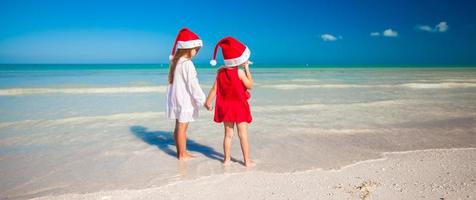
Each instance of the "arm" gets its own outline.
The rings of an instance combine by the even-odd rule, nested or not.
[[[192,97],[195,101],[196,105],[200,107],[204,104],[205,100],[205,95],[199,84],[198,78],[197,77],[197,73],[194,66],[192,62],[190,62],[186,65],[188,65],[186,69],[187,73],[187,85],[191,95],[192,95]]]
[[[211,111],[212,109],[212,102],[216,95],[216,81],[215,81],[211,89],[210,90],[207,98],[204,105],[205,106],[207,110]]]
[[[243,83],[247,89],[251,89],[253,86],[253,80],[252,75],[249,69],[249,60],[242,65],[244,68],[244,70],[239,70],[238,73],[240,79]]]

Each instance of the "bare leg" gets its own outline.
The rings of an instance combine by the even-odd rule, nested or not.
[[[179,151],[178,138],[178,127],[179,123],[177,119],[175,122],[175,126],[173,135],[175,143],[177,155],[176,155],[178,159],[179,155]]]
[[[224,129],[225,133],[223,142],[224,154],[224,160],[223,162],[225,165],[230,163],[231,157],[231,146],[232,138],[234,130],[234,123],[232,122],[224,122]]]
[[[176,121],[176,128],[174,132],[174,136],[177,149],[177,158],[180,160],[182,160],[188,157],[187,155],[186,148],[186,132],[188,127],[188,123],[184,123]]]
[[[247,167],[251,167],[253,164],[251,160],[249,158],[249,147],[247,133],[248,123],[244,122],[240,122],[242,123],[237,123],[238,135],[239,135],[242,152],[243,153],[244,165]]]

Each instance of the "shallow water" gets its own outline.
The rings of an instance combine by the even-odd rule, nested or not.
[[[81,193],[105,190],[144,188],[217,174],[230,173],[239,173],[247,171],[239,162],[241,158],[238,137],[234,138],[232,155],[238,161],[225,168],[221,165],[222,154],[221,145],[223,134],[221,125],[212,122],[212,114],[202,109],[200,118],[190,126],[188,148],[199,157],[186,162],[177,162],[171,132],[174,125],[172,121],[165,118],[164,110],[166,69],[152,70],[89,70],[20,71],[0,71],[0,198],[21,198],[66,193]],[[249,129],[252,157],[257,164],[252,170],[275,172],[289,172],[313,169],[335,169],[363,160],[378,158],[384,152],[439,148],[476,147],[476,69],[422,68],[367,68],[361,69],[339,68],[313,69],[262,68],[253,70],[256,86],[252,91],[251,103],[254,120]],[[198,68],[199,79],[206,93],[213,82],[215,70]]]

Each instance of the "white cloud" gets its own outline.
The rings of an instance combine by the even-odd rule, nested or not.
[[[387,37],[396,37],[398,36],[398,32],[390,28],[385,30],[380,33],[381,32],[371,32],[370,35],[372,37],[378,37],[382,36]]]
[[[431,32],[431,33],[436,32],[444,32],[448,31],[449,27],[449,26],[446,21],[442,21],[433,28],[431,26],[425,25],[418,25],[417,24],[416,29],[420,31]]]
[[[434,32],[433,28],[429,27],[431,26],[425,25],[417,25],[417,30],[429,32]]]
[[[439,32],[445,32],[447,31],[449,27],[447,23],[448,22],[443,21],[441,22],[437,25],[436,25],[435,29]]]
[[[336,37],[330,34],[322,34],[321,37],[322,40],[327,42],[328,41],[336,41],[337,39]],[[342,38],[341,36],[340,39]]]
[[[398,36],[398,32],[395,31],[391,29],[387,29],[383,31],[383,35],[386,37],[396,37]]]
[[[380,35],[380,33],[378,32],[372,32],[371,31],[370,36],[375,37],[381,36]]]

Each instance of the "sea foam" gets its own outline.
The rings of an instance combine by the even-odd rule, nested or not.
[[[476,83],[462,82],[437,82],[435,83],[416,83],[390,84],[286,84],[264,85],[260,85],[260,87],[267,88],[283,90],[308,89],[327,88],[331,89],[360,88],[401,88],[424,89],[440,89],[463,88],[472,88],[476,87]]]
[[[419,89],[439,89],[458,88],[471,88],[476,87],[476,83],[454,82],[442,82],[438,83],[413,83],[401,84],[401,86],[410,88]]]
[[[0,96],[15,96],[22,95],[43,94],[55,93],[72,94],[100,94],[123,93],[154,93],[152,92],[164,93],[166,90],[166,86],[139,86],[135,87],[101,87],[79,88],[18,88],[0,89]]]
[[[56,119],[49,119],[29,120],[25,120],[9,122],[0,122],[0,128],[18,125],[22,126],[29,125],[35,125],[52,126],[64,124],[79,124],[95,122],[101,121],[112,121],[121,122],[121,120],[140,119],[158,118],[164,115],[164,112],[136,112],[132,113],[122,113],[106,115],[92,116],[81,116],[64,118]]]

